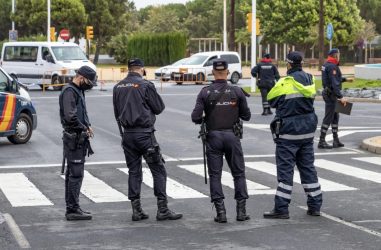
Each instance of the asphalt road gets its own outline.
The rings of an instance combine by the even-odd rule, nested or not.
[[[166,104],[166,110],[156,119],[157,137],[167,161],[169,205],[171,209],[184,214],[183,220],[159,222],[155,221],[156,203],[150,183],[149,174],[143,178],[145,183],[142,188],[142,206],[151,217],[146,221],[132,222],[130,204],[127,200],[128,177],[121,147],[119,133],[113,116],[112,101],[112,84],[104,86],[105,91],[99,91],[99,87],[87,93],[87,104],[95,135],[92,143],[95,154],[87,160],[85,181],[80,200],[82,207],[93,212],[93,221],[67,222],[64,217],[64,182],[59,173],[62,156],[61,127],[58,112],[58,92],[50,91],[44,93],[34,88],[30,92],[38,114],[38,127],[29,143],[22,145],[12,145],[4,137],[0,139],[0,249],[17,249],[21,247],[36,249],[381,249],[381,157],[361,150],[359,146],[364,138],[380,135],[381,129],[381,110],[379,104],[355,103],[351,116],[341,116],[340,137],[346,147],[332,151],[316,149],[316,165],[324,193],[323,217],[307,217],[305,210],[306,198],[297,176],[290,210],[291,220],[267,220],[262,217],[263,212],[272,208],[276,185],[274,152],[275,148],[267,126],[273,117],[261,117],[261,101],[259,97],[252,97],[248,100],[252,113],[252,119],[245,124],[243,146],[245,157],[250,198],[247,203],[247,210],[251,217],[251,221],[235,222],[235,207],[234,194],[229,176],[224,182],[228,220],[228,224],[218,224],[212,221],[215,214],[209,199],[209,188],[199,174],[202,169],[202,152],[201,141],[197,138],[199,127],[191,123],[190,116],[197,95],[202,86],[166,84],[162,89],[158,88]],[[324,110],[323,102],[317,101],[314,106],[321,122]],[[21,185],[15,187],[17,195],[1,180],[10,179]],[[16,199],[33,194],[37,195],[28,201]],[[91,183],[96,183],[99,189],[92,188]]]

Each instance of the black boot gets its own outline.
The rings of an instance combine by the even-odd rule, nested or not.
[[[337,133],[333,133],[333,139],[334,137],[333,144],[333,148],[345,147],[344,146],[344,144],[340,142],[338,137]]]
[[[321,149],[332,149],[332,145],[329,145],[326,141],[325,139],[326,133],[321,132],[320,139],[318,144],[318,148]]]
[[[65,216],[68,221],[81,220],[90,220],[92,219],[92,215],[88,212],[86,212],[86,213],[79,208],[71,210],[70,209],[66,212]]]
[[[263,111],[261,115],[264,116],[268,115],[267,114],[267,109],[265,108],[263,108]]]
[[[133,209],[132,220],[134,221],[138,221],[142,220],[147,219],[149,218],[148,214],[147,214],[142,210],[141,205],[140,199],[136,199],[132,201],[131,200],[132,211]]]
[[[224,201],[222,200],[218,201],[215,201],[214,204],[216,209],[217,215],[214,219],[215,222],[222,223],[226,223],[227,221],[226,214],[226,210],[224,205]]]
[[[165,220],[176,220],[182,218],[183,215],[182,214],[178,214],[170,210],[167,205],[167,200],[164,200],[158,199],[158,209],[156,218],[158,221]]]
[[[246,214],[246,200],[244,199],[240,200],[237,200],[237,204],[236,208],[237,214],[236,220],[239,221],[241,221],[250,220],[250,216]]]
[[[287,213],[282,213],[273,209],[272,211],[266,212],[263,214],[264,218],[271,219],[288,219],[290,218],[289,215],[288,211]]]
[[[273,114],[271,110],[271,108],[267,108],[267,113],[268,115],[272,115]]]

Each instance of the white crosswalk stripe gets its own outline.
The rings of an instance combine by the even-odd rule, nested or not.
[[[168,196],[175,199],[199,198],[206,198],[207,196],[195,190],[176,181],[172,179],[167,177],[166,190]],[[143,182],[148,186],[152,188],[153,188],[153,179],[149,169],[148,168],[144,168],[142,169],[143,173]],[[128,174],[128,168],[117,168],[121,171],[127,174]]]
[[[0,195],[4,195],[12,207],[49,206],[54,205],[52,201],[43,194],[44,190],[40,190],[27,176],[27,173],[0,173]],[[204,198],[208,197],[210,191],[204,191],[209,188],[203,184],[204,172],[203,164],[181,165],[176,166],[185,174],[191,173],[197,176],[187,175],[187,178],[182,178],[183,184],[171,178],[167,177],[167,192],[168,196],[174,199],[181,199]],[[381,166],[381,157],[354,157],[350,165],[340,163],[333,161],[322,159],[316,159],[315,164],[317,168],[334,172],[338,174],[364,180],[368,182],[381,183],[381,172],[367,170],[359,167],[361,162],[365,162],[374,165]],[[91,170],[85,170],[81,193],[95,203],[120,202],[128,201],[128,196],[117,190],[100,178],[98,178],[91,174]],[[244,164],[250,169],[274,176],[277,174],[276,165],[268,161],[249,161]],[[344,191],[357,190],[358,188],[353,187],[319,177],[319,182],[323,191]],[[247,180],[247,186],[249,195],[274,195],[276,190],[248,179]],[[234,179],[228,171],[222,171],[221,181],[223,185],[234,190]],[[143,181],[149,188],[153,188],[153,178],[148,168],[143,168]],[[294,182],[301,184],[299,173],[295,167]],[[58,185],[55,183],[53,189],[56,189],[59,185],[59,192],[63,192],[64,187],[63,182]],[[128,175],[128,169],[124,167],[117,170]],[[202,191],[197,190],[198,185],[203,185]],[[192,188],[186,184],[193,183],[196,188]],[[56,190],[49,190],[50,194]],[[348,178],[344,178],[349,182]],[[47,186],[45,182],[43,186]]]
[[[81,193],[91,200],[97,203],[113,202],[117,202],[128,201],[128,200],[127,196],[108,185],[103,181],[90,174],[89,172],[85,170],[84,173],[84,177],[81,190]],[[60,176],[64,179],[65,179],[65,176]]]
[[[381,183],[381,173],[379,173],[372,171],[362,169],[357,167],[353,167],[348,165],[327,160],[323,159],[318,159],[314,161],[317,167],[325,169],[331,171],[338,172],[338,173],[366,180],[378,183]]]
[[[34,206],[41,206],[54,205],[47,197],[43,195],[35,185],[22,173],[5,173],[0,175],[0,188],[9,201],[13,207]]]
[[[247,185],[248,193],[249,195],[270,194],[275,194],[275,190],[261,184],[253,182],[249,180],[247,180]],[[199,176],[203,176],[204,175],[203,164],[197,164],[193,165],[179,165],[177,166],[195,174]],[[231,174],[225,171],[222,171],[221,183],[224,185],[234,189],[234,183],[233,178]]]
[[[277,175],[276,166],[275,164],[270,163],[262,161],[259,161],[255,162],[246,162],[246,166],[249,168],[275,176]],[[350,187],[345,185],[341,184],[331,181],[319,177],[319,182],[321,186],[321,190],[324,191],[342,191],[357,190],[357,188]],[[295,169],[294,172],[293,180],[296,184],[297,183],[301,184],[299,171]]]

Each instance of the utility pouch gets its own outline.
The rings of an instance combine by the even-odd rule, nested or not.
[[[88,140],[88,136],[87,132],[83,131],[79,136],[78,141],[78,143],[77,143],[79,147],[81,147],[85,145],[85,144]]]
[[[146,152],[143,156],[147,164],[157,163],[164,162],[164,161],[162,157],[160,152],[160,148],[158,144],[152,144],[154,145],[149,148],[148,148]]]
[[[233,127],[233,131],[235,135],[236,136],[240,139],[244,138],[243,137],[243,122],[240,120],[234,124]]]
[[[75,133],[71,133],[64,131],[63,132],[63,142],[67,147],[68,149],[72,151],[77,149],[77,134]]]
[[[270,124],[270,129],[272,133],[272,135],[274,140],[279,138],[280,133],[280,129],[282,125],[282,120],[280,119],[274,119]]]

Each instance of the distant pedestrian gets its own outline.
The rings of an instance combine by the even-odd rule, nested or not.
[[[59,97],[60,115],[61,123],[64,130],[63,135],[64,158],[67,160],[67,168],[65,178],[66,220],[88,220],[92,219],[91,213],[82,210],[79,204],[79,196],[84,176],[84,170],[85,156],[93,153],[92,152],[88,138],[93,137],[93,131],[87,113],[84,91],[90,89],[94,86],[94,82],[96,78],[96,72],[91,68],[87,66],[83,66],[77,71],[76,75],[70,83],[63,88]]]
[[[267,95],[268,93],[280,78],[280,76],[276,66],[272,62],[270,54],[265,54],[261,60],[251,71],[251,75],[258,80],[257,85],[260,90],[262,98],[263,111],[262,115],[270,115],[272,114],[270,106],[267,99]]]
[[[275,205],[273,210],[264,213],[264,218],[289,219],[289,206],[293,185],[294,168],[296,164],[299,171],[302,185],[307,195],[307,203],[308,207],[307,214],[313,216],[319,216],[322,203],[322,194],[315,167],[314,166],[314,153],[313,142],[318,120],[314,110],[314,98],[316,93],[314,80],[313,76],[304,72],[302,68],[302,54],[296,51],[287,54],[287,77],[280,79],[268,95],[268,99],[272,107],[276,109],[276,114],[274,119],[271,124],[271,128],[276,146],[276,153],[277,175],[278,185],[275,197]]]
[[[128,185],[128,197],[131,201],[132,209],[132,220],[136,221],[148,219],[148,215],[142,210],[141,203],[142,166],[142,157],[144,158],[152,174],[153,178],[154,194],[157,198],[157,204],[158,208],[156,220],[176,220],[182,218],[182,214],[178,214],[170,210],[167,205],[168,201],[167,199],[166,188],[167,175],[160,149],[154,134],[156,117],[164,110],[165,106],[153,83],[142,78],[145,74],[144,64],[141,59],[135,58],[128,61],[128,76],[115,86],[113,90],[113,104],[115,117],[119,125],[123,127],[122,136],[122,147],[123,147],[129,174]]]
[[[327,61],[323,64],[322,68],[323,98],[325,102],[325,115],[321,127],[321,131],[319,143],[317,148],[324,149],[330,149],[335,148],[344,147],[344,144],[339,141],[338,133],[339,115],[335,110],[338,101],[340,101],[345,107],[347,100],[342,94],[342,82],[349,81],[354,81],[350,78],[344,78],[339,67],[340,57],[340,53],[338,49],[334,48],[329,51]],[[333,137],[333,145],[328,144],[325,139],[327,133],[330,126],[331,126]]]
[[[226,213],[224,202],[225,197],[222,188],[221,179],[224,155],[232,174],[234,181],[237,216],[235,220],[240,221],[250,220],[250,216],[246,214],[246,200],[248,197],[245,173],[245,164],[240,140],[242,129],[240,119],[247,121],[251,118],[251,113],[247,103],[245,95],[241,89],[227,84],[227,76],[229,75],[228,64],[224,59],[218,59],[213,62],[213,73],[215,80],[211,85],[202,89],[197,98],[196,104],[191,116],[193,122],[200,125],[205,120],[207,129],[206,142],[206,150],[210,183],[211,201],[215,205],[217,216],[214,218],[215,222],[222,223],[227,222]],[[205,112],[205,118],[202,117]]]

